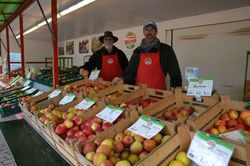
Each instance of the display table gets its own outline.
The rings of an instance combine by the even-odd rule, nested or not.
[[[0,130],[1,130],[4,137],[4,138],[0,137],[0,139],[5,139],[14,158],[17,166],[30,166],[34,165],[39,166],[51,165],[56,166],[64,166],[69,165],[48,143],[41,137],[40,137],[32,127],[23,120],[13,120],[15,121],[1,122],[0,123]]]

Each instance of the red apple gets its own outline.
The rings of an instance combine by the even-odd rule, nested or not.
[[[79,130],[75,132],[74,137],[77,138],[81,138],[79,137],[84,136],[84,133],[82,131]]]
[[[92,134],[93,132],[92,128],[88,126],[84,126],[83,130],[82,130],[85,136],[88,136]]]
[[[60,124],[58,125],[57,125],[55,129],[55,133],[59,134],[60,135],[64,134],[65,132],[66,134],[67,128],[64,124]]]
[[[94,132],[98,129],[102,127],[101,126],[99,123],[95,122],[91,125],[91,127]]]
[[[122,141],[123,139],[126,135],[123,133],[117,133],[114,138],[114,140],[118,141]]]
[[[85,144],[83,148],[83,154],[85,155],[89,152],[93,152],[91,151],[95,152],[96,150],[96,144],[95,144],[92,142]]]
[[[111,150],[109,146],[104,145],[100,145],[96,150],[96,153],[100,152],[104,154],[105,154],[106,157],[110,157],[109,156],[111,152]]]
[[[107,160],[107,156],[106,158],[105,154],[101,153],[96,153],[93,158],[93,164],[97,166],[98,166],[105,160]]]
[[[94,143],[98,146],[100,146],[103,140],[100,138],[96,138],[94,141]]]
[[[79,137],[78,140],[81,144],[82,143],[88,140],[88,138],[84,135],[83,135]]]
[[[146,140],[143,142],[144,151],[145,149],[147,152],[151,152],[152,150],[156,148],[157,144],[154,140],[150,139]]]
[[[236,126],[238,123],[236,120],[232,119],[228,121],[227,122],[227,127],[230,128]]]
[[[71,128],[73,126],[73,122],[69,119],[68,118],[64,121],[64,124],[67,128]]]
[[[112,162],[108,160],[105,160],[101,162],[100,166],[113,166]]]
[[[230,115],[228,116],[232,119],[237,119],[239,117],[239,113],[235,110],[231,109],[228,114]]]
[[[229,116],[226,112],[225,114],[221,115],[219,119],[221,120],[228,121],[230,120]]]
[[[122,141],[122,142],[125,146],[126,147],[130,147],[130,145],[134,142],[134,138],[131,136],[125,136]]]
[[[113,124],[108,122],[109,123],[105,123],[102,125],[102,129],[105,130],[111,127]]]
[[[74,125],[81,125],[83,121],[83,118],[79,116],[75,116],[74,115],[73,120]]]
[[[124,146],[122,142],[120,141],[115,141],[114,144],[114,151],[115,153],[119,153],[123,151],[125,147]]]
[[[102,124],[103,120],[97,117],[95,117],[94,116],[93,121],[98,123],[101,124]]]
[[[214,123],[214,127],[221,126],[226,126],[226,121],[221,120],[217,119],[219,120],[215,120]]]

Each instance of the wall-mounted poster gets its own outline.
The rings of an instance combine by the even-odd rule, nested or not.
[[[68,41],[70,42],[66,42],[66,52],[69,56],[70,55],[74,54],[74,41]]]
[[[91,46],[92,45],[91,49],[93,53],[100,49],[101,48],[103,44],[99,41],[99,37],[93,37],[92,40]]]
[[[88,39],[84,39],[86,40],[79,41],[79,53],[88,53],[89,51],[89,40]]]
[[[59,42],[58,47],[59,55],[64,55],[64,42],[60,43]]]
[[[136,45],[136,37],[135,33],[130,31],[131,32],[128,32],[124,39],[124,43],[127,49],[134,49]]]

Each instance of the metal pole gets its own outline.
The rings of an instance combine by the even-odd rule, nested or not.
[[[21,73],[23,78],[25,78],[25,68],[24,61],[25,63],[24,52],[24,43],[23,28],[23,16],[21,13],[19,16],[20,35],[21,48],[20,46],[21,50]]]
[[[45,20],[51,34],[54,41],[56,40],[55,34],[54,34],[52,29],[49,24],[43,10],[41,5],[39,1],[40,0],[37,0],[38,5],[42,13],[44,20]],[[57,8],[56,11],[57,12]],[[57,17],[57,13],[56,14]]]
[[[51,0],[51,5],[52,21],[52,26],[54,34],[55,35],[51,35],[54,37],[53,44],[53,85],[55,88],[58,84],[58,44],[57,40],[58,36],[58,32],[57,17],[57,0]]]
[[[7,59],[8,73],[8,78],[11,78],[10,67],[10,53],[9,38],[9,30],[7,26],[6,28],[6,34],[7,48]]]

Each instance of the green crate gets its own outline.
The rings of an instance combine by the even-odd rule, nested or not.
[[[21,108],[17,105],[19,104],[15,105],[13,103],[13,105],[2,107],[0,107],[0,113],[2,116],[3,117],[9,116],[17,113],[21,112]]]

